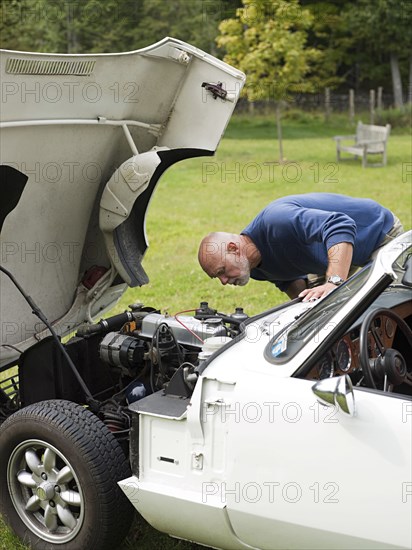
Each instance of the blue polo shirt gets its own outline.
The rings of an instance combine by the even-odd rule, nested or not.
[[[256,217],[241,233],[250,237],[261,253],[261,262],[258,267],[251,270],[251,278],[258,280],[266,280],[274,283],[284,292],[290,283],[297,279],[306,277],[308,273],[321,274],[325,273],[328,265],[328,250],[338,243],[347,242],[353,245],[352,265],[361,266],[367,263],[372,253],[380,244],[388,231],[392,228],[394,221],[393,214],[374,200],[354,198],[343,195],[328,193],[311,193],[284,197],[274,201],[264,208]]]

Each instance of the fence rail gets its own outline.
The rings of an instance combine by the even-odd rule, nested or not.
[[[393,107],[393,97],[392,93],[386,92],[380,88],[375,91],[357,93],[349,89],[347,93],[337,92],[331,90],[313,94],[291,94],[285,104],[286,108],[295,108],[307,111],[324,111],[327,117],[330,112],[347,113],[351,117],[355,117],[357,112],[374,111]],[[241,98],[237,105],[236,111],[240,113],[246,112],[259,114],[267,112],[274,112],[276,108],[276,102],[272,100],[261,100],[251,103],[244,98]]]

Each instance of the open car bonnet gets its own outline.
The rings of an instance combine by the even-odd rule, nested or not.
[[[145,215],[153,191],[162,173],[175,162],[192,157],[214,154],[235,106],[245,79],[243,73],[191,46],[172,38],[167,38],[151,46],[131,53],[80,55],[47,54],[1,51],[1,189],[2,201],[0,216],[2,265],[14,275],[26,293],[30,295],[61,336],[113,305],[127,287],[145,284],[149,281],[141,263],[147,244],[145,232]],[[31,312],[26,302],[9,279],[1,272],[1,364],[8,362],[15,354],[11,346],[24,350],[47,333]]]

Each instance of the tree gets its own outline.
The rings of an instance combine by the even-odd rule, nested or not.
[[[355,0],[325,0],[321,1],[317,0],[300,0],[301,5],[311,11],[313,18],[313,24],[308,31],[308,45],[314,46],[322,52],[322,55],[318,61],[314,77],[317,81],[317,86],[320,90],[325,87],[329,87],[333,88],[342,83],[348,75],[346,73],[348,63],[352,64],[352,59],[348,53],[355,42],[355,38],[347,27],[345,18],[342,13]]]
[[[80,4],[77,0],[1,0],[1,46],[10,49],[46,52],[73,53],[81,53],[87,51],[95,51],[101,47],[102,38],[109,34],[116,26],[116,36],[124,40],[124,33],[126,25],[120,26],[123,22],[119,14],[122,5],[115,0],[107,0],[103,3],[95,0],[86,0]]]
[[[215,38],[218,33],[218,24],[222,19],[233,15],[242,0],[176,0],[169,2],[162,0],[130,0],[126,1],[114,0],[49,0],[0,0],[0,19],[1,46],[10,49],[37,51],[48,51],[64,53],[109,52],[134,50],[154,43],[167,36],[179,38],[213,54],[217,54]]]
[[[219,27],[220,35],[217,40],[219,45],[226,50],[225,61],[243,70],[247,74],[246,97],[252,101],[259,99],[274,99],[277,105],[276,114],[278,134],[280,162],[284,162],[281,126],[281,102],[286,100],[291,92],[303,92],[313,91],[314,84],[310,77],[313,65],[322,56],[318,49],[307,47],[307,31],[313,24],[313,17],[309,10],[300,7],[298,0],[243,0],[243,7],[237,10],[236,17],[222,22]]]
[[[357,42],[364,51],[368,57],[368,62],[377,64],[377,60],[381,59],[390,64],[395,107],[401,108],[403,104],[403,95],[400,66],[400,60],[409,61],[412,73],[412,3],[408,0],[360,0],[345,11],[345,17],[348,27],[356,38]]]
[[[39,23],[40,15],[39,10],[35,10],[35,2],[31,1],[17,0],[0,0],[0,47],[12,50],[41,51],[43,26]]]
[[[215,39],[218,33],[218,25],[223,18],[233,16],[236,9],[240,4],[240,0],[175,0],[171,3],[164,0],[144,0],[141,11],[142,15],[137,34],[140,45],[148,45],[166,36],[171,36],[187,42],[213,55],[217,55]]]

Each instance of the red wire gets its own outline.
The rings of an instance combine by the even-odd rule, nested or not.
[[[186,313],[194,312],[197,310],[195,309],[191,309],[189,310],[180,311],[174,315],[175,320],[179,323],[190,333],[203,344],[204,344],[204,340],[203,340],[195,333],[189,328],[179,319],[178,320],[178,315],[180,315]]]

